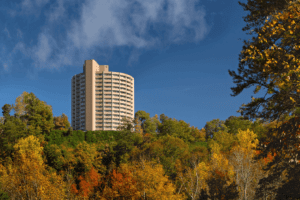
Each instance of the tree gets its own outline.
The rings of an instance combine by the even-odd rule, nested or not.
[[[1,175],[0,179],[2,190],[6,192],[12,199],[62,199],[65,197],[64,190],[65,185],[61,177],[57,175],[46,170],[41,154],[43,150],[43,147],[41,147],[40,141],[35,137],[31,135],[26,138],[21,138],[18,142],[14,147],[16,152],[14,160],[12,164],[7,163],[7,166],[0,165],[0,171]]]
[[[150,144],[148,148],[146,147],[143,152],[148,152],[150,155],[151,159],[155,160],[159,160],[159,163],[163,166],[166,173],[170,178],[171,180],[175,180],[176,179],[177,171],[176,173],[175,163],[177,159],[184,159],[188,154],[188,146],[182,139],[167,135],[162,137],[155,141]]]
[[[101,192],[97,190],[97,194],[99,198],[100,197],[108,199],[137,199],[140,197],[140,193],[137,188],[137,182],[134,178],[131,171],[130,170],[130,166],[127,165],[129,164],[123,164],[117,169],[113,169],[106,180],[106,184]]]
[[[185,166],[183,166],[179,160],[177,160],[176,167],[178,171],[178,175],[177,179],[179,183],[179,189],[178,193],[182,193],[183,190],[190,198],[194,200],[197,199],[200,195],[201,191],[206,190],[207,186],[206,180],[207,180],[210,175],[210,166],[207,164],[203,162],[193,162],[192,168]]]
[[[212,155],[210,161],[210,172],[211,176],[210,177],[207,181],[209,194],[210,199],[236,199],[238,196],[238,191],[236,185],[236,183],[234,177],[235,173],[234,172],[234,168],[228,159],[228,155],[225,154],[220,151],[220,147],[217,142],[213,142],[211,145],[211,149]]]
[[[251,30],[256,30],[261,27],[264,23],[265,19],[273,13],[277,11],[281,11],[284,10],[288,3],[288,1],[280,0],[265,1],[255,0],[248,0],[247,3],[241,3],[239,0],[239,3],[243,8],[245,11],[249,11],[250,12],[247,16],[243,17],[245,22],[248,24],[241,30],[246,31],[250,30],[249,33],[250,35],[254,33]]]
[[[68,120],[68,118],[64,113],[60,116],[56,117],[54,117],[53,121],[55,126],[54,129],[55,130],[63,130],[67,131],[70,127],[70,124]]]
[[[215,133],[221,130],[226,131],[227,131],[227,127],[224,125],[224,121],[217,119],[215,119],[211,121],[206,123],[206,124],[204,128],[206,132],[206,140],[210,139],[208,138],[213,138],[214,134]]]
[[[230,152],[230,161],[234,168],[235,173],[236,177],[235,179],[240,192],[240,198],[245,200],[250,199],[254,199],[255,191],[258,181],[263,177],[263,173],[258,162],[254,162],[253,158],[255,155],[255,149],[258,144],[258,140],[256,139],[257,135],[248,129],[245,131],[239,130],[237,135],[238,145],[234,146]]]
[[[90,195],[94,193],[94,188],[98,186],[99,185],[101,181],[101,177],[96,171],[93,167],[85,174],[84,178],[83,176],[79,176],[78,180],[79,182],[79,183],[77,188],[76,184],[72,184],[71,189],[72,193],[85,198],[89,197]],[[77,189],[79,186],[79,190]]]
[[[248,120],[244,119],[244,117],[240,116],[241,117],[231,116],[230,117],[226,119],[224,124],[225,124],[228,129],[228,132],[233,134],[235,135],[237,134],[239,129],[243,130],[243,131],[248,129],[246,128],[251,128],[252,122]]]
[[[291,183],[297,185],[299,182],[298,176],[299,166],[299,160],[297,159],[300,152],[299,149],[300,140],[299,136],[300,132],[299,128],[300,122],[300,117],[294,117],[285,122],[279,127],[275,128],[271,128],[268,133],[268,142],[264,142],[264,146],[259,146],[258,150],[261,152],[254,158],[257,160],[264,158],[271,157],[271,158],[267,165],[263,168],[269,175],[263,178],[259,182],[259,187],[256,192],[256,197],[259,198],[266,194],[281,197],[285,196],[287,197],[296,198],[298,194],[298,190],[291,192],[291,188],[287,189]],[[278,193],[281,192],[282,194]]]
[[[6,161],[5,160],[13,157],[14,148],[13,147],[19,139],[26,136],[26,124],[23,122],[18,118],[11,117],[5,124],[0,124],[0,133],[1,131],[0,140],[0,153],[2,162]]]
[[[20,96],[16,98],[15,103],[13,106],[13,108],[15,112],[15,114],[19,115],[17,116],[22,116],[26,114],[27,113],[26,111],[26,107],[27,103],[24,100],[25,96],[28,96],[29,94],[28,92],[24,91]]]
[[[225,153],[230,151],[235,144],[236,146],[237,140],[236,136],[227,132],[223,131],[219,131],[214,134],[214,138],[213,140],[209,140],[208,143],[209,149],[211,149],[212,143],[217,143],[220,147],[220,151],[224,152]]]
[[[176,194],[175,188],[173,184],[169,181],[167,176],[164,175],[164,171],[162,165],[158,164],[156,164],[153,162],[146,162],[141,160],[140,162],[135,165],[132,169],[133,176],[136,181],[137,188],[141,195],[142,200],[143,199],[168,199],[173,200],[180,199],[184,199],[184,196],[180,194]]]
[[[135,120],[131,120],[131,119],[127,117],[123,117],[121,120],[122,123],[119,125],[118,130],[121,131],[133,132],[134,125],[133,121]]]
[[[228,177],[223,173],[217,170],[215,170],[213,174],[211,176],[207,181],[207,183],[209,190],[209,198],[212,200],[223,200],[232,199],[230,200],[238,199],[239,195],[238,190],[237,192],[235,181],[233,181],[228,185],[227,180],[228,182]]]
[[[32,93],[28,93],[25,91],[18,97],[17,97],[15,105],[13,105],[13,108],[15,112],[16,116],[20,117],[21,120],[27,124],[29,134],[33,134],[48,133],[51,131],[54,126],[53,120],[52,107],[44,102],[40,100]]]
[[[140,110],[135,113],[135,119],[136,129],[142,129],[144,134],[147,133],[155,134],[158,126],[159,125],[159,121],[157,115],[153,116],[155,117],[150,118],[150,114],[145,112],[145,111]]]
[[[281,115],[289,114],[300,106],[296,103],[299,101],[298,93],[300,92],[298,78],[299,74],[298,69],[299,58],[297,34],[300,28],[297,24],[299,15],[297,11],[300,2],[295,2],[287,5],[286,9],[271,14],[261,29],[255,31],[258,36],[252,38],[252,41],[246,42],[240,55],[240,62],[238,71],[240,75],[238,75],[233,71],[229,71],[230,76],[233,76],[234,81],[238,86],[231,88],[234,94],[230,96],[236,96],[251,85],[256,85],[255,94],[263,87],[268,89],[264,97],[256,98],[253,97],[251,102],[246,105],[242,105],[239,111],[243,116],[248,116],[252,119],[257,117],[263,119],[263,121],[279,119]],[[270,98],[264,99],[269,94],[273,94]],[[264,107],[262,111],[258,112],[260,106]],[[244,68],[248,65],[249,69]]]
[[[12,105],[8,104],[5,104],[2,108],[3,111],[2,111],[4,118],[4,123],[2,124],[4,124],[9,120],[10,120],[11,115],[10,117],[10,112],[12,109]]]

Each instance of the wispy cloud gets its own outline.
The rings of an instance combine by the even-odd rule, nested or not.
[[[57,4],[51,5],[50,9],[46,14],[47,17],[49,22],[55,22],[63,17],[65,13],[64,0],[57,0]]]
[[[66,11],[67,6],[74,6],[72,1],[66,0],[57,0],[56,4],[50,5],[50,10],[46,11],[47,22],[37,38],[36,45],[32,46],[28,44],[20,42],[16,44],[15,50],[19,50],[33,59],[33,63],[35,67],[43,66],[48,68],[61,67],[68,65],[76,65],[86,59],[90,59],[90,52],[101,51],[117,47],[130,47],[132,54],[129,58],[128,63],[130,65],[138,60],[141,50],[158,49],[173,44],[179,44],[185,42],[197,42],[203,39],[208,33],[210,29],[205,20],[205,10],[198,6],[196,7],[197,0],[153,0],[149,1],[143,0],[92,0],[84,2],[81,7],[78,14],[79,18],[69,20]],[[44,6],[50,1],[34,0],[22,0],[22,8],[28,10]],[[65,26],[66,31],[63,36],[56,34],[56,29],[55,22],[59,23],[62,20],[68,20]]]
[[[41,8],[45,6],[49,1],[50,0],[23,0],[21,3],[22,12],[28,14],[35,14],[37,16],[39,15]]]
[[[4,31],[7,35],[8,38],[12,38],[11,37],[7,28],[5,26]]]

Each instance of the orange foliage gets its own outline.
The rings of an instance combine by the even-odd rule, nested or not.
[[[277,155],[276,152],[274,152],[272,157],[272,154],[269,152],[266,158],[263,158],[264,163],[265,165],[272,161],[275,156]],[[261,150],[257,150],[256,149],[255,154],[258,155],[263,152]]]
[[[123,168],[122,172],[118,172],[115,168],[110,174],[109,177],[110,179],[111,187],[106,187],[103,192],[102,196],[107,199],[120,197],[118,198],[133,199],[138,198],[140,194],[136,187],[136,182],[133,178],[132,173],[128,170]]]
[[[99,185],[100,181],[100,175],[95,171],[93,167],[92,168],[88,173],[87,172],[84,179],[81,175],[78,179],[80,180],[79,187],[81,189],[77,190],[76,185],[77,184],[72,184],[71,188],[71,192],[74,194],[79,195],[83,197],[87,197],[93,192],[94,188],[95,187]]]

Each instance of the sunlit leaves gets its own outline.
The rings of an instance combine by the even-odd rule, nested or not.
[[[60,176],[55,173],[47,171],[41,157],[42,148],[38,139],[33,136],[30,136],[24,139],[20,139],[18,143],[14,147],[16,151],[14,162],[10,165],[5,166],[1,165],[0,170],[1,175],[0,180],[2,187],[2,189],[8,193],[12,199],[46,199],[63,199],[65,195],[64,190],[65,184]]]

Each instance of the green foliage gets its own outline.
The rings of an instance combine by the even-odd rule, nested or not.
[[[4,159],[8,156],[8,157],[12,157],[14,151],[13,147],[15,143],[16,145],[17,140],[21,138],[26,136],[26,124],[21,121],[20,119],[11,117],[11,119],[4,124],[0,124],[0,129],[2,129],[2,133],[0,137],[0,144],[1,158]]]
[[[219,131],[221,130],[222,131],[226,131],[227,133],[228,129],[224,123],[224,121],[222,120],[217,119],[213,119],[212,121],[207,122],[204,128],[206,132],[206,140],[208,140],[210,138],[214,138],[214,134]]]
[[[176,176],[175,161],[178,159],[185,158],[188,154],[188,145],[181,139],[173,136],[167,135],[160,138],[154,142],[150,144],[148,151],[153,159],[157,159],[158,158],[160,162],[163,166],[167,175],[172,179],[175,180]]]
[[[232,134],[228,133],[224,131],[219,131],[214,134],[214,138],[213,140],[211,139],[208,140],[208,146],[210,150],[213,145],[213,143],[218,143],[219,147],[220,145],[220,150],[225,153],[225,152],[229,152],[233,146],[237,143],[237,137]]]
[[[4,123],[5,125],[6,121],[10,120],[10,112],[12,109],[13,108],[12,105],[8,104],[5,104],[2,108],[2,114],[3,114],[5,121],[4,119]]]
[[[196,140],[195,137],[200,138],[201,136],[198,129],[192,128],[191,129],[190,125],[182,120],[179,120],[179,121],[175,119],[169,118],[163,114],[160,115],[160,120],[161,122],[158,127],[158,135],[159,137],[163,136],[168,135],[180,138],[181,139],[185,142],[190,143],[195,141]]]
[[[252,123],[251,121],[244,119],[244,117],[240,116],[241,117],[231,116],[230,117],[226,119],[225,123],[224,123],[228,129],[228,133],[231,133],[235,135],[238,133],[238,129],[245,130],[246,130],[251,127]]]
[[[30,132],[31,132],[39,127],[41,133],[49,133],[52,129],[54,126],[53,120],[52,107],[48,105],[44,102],[39,100],[33,93],[24,96],[24,102],[26,105],[25,109],[27,113],[23,118],[28,123]]]
[[[0,200],[10,200],[10,199],[9,195],[5,192],[1,190],[0,191]]]
[[[247,3],[241,3],[239,0],[239,4],[243,7],[244,11],[249,11],[247,15],[248,16],[243,17],[245,22],[247,23],[246,27],[243,28],[243,31],[245,31],[256,29],[263,25],[265,20],[270,14],[283,10],[287,5],[289,1],[279,0],[265,1],[257,0],[248,0]],[[251,31],[250,32],[251,35]]]
[[[153,134],[156,133],[157,127],[158,129],[159,121],[157,116],[150,118],[150,114],[145,112],[145,111],[140,110],[135,113],[135,119],[136,123],[140,124],[141,127],[143,131],[143,133],[149,133]]]
[[[63,169],[63,164],[64,164],[61,158],[62,157],[64,152],[61,148],[61,147],[56,144],[51,144],[44,147],[44,152],[46,159],[46,164],[51,167],[58,171],[64,170]]]

